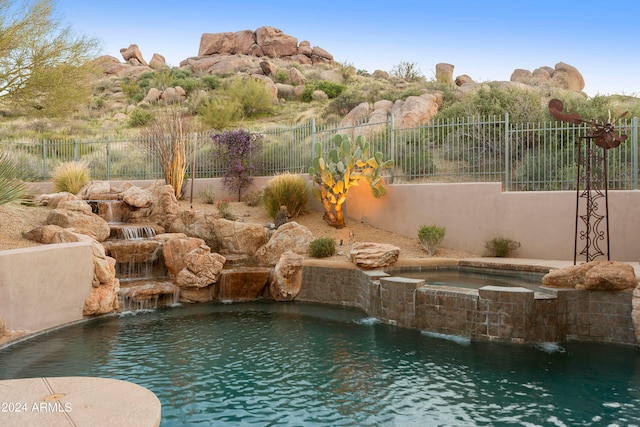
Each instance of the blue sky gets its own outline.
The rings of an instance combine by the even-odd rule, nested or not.
[[[640,0],[622,0],[613,2],[561,0],[515,1],[486,0],[482,1],[373,1],[359,2],[326,0],[313,2],[281,0],[270,1],[140,0],[53,0],[62,21],[78,33],[101,40],[103,53],[122,59],[119,50],[132,44],[138,44],[145,59],[150,60],[154,52],[162,54],[171,66],[178,66],[180,61],[198,53],[200,38],[203,33],[232,32],[266,26],[278,28],[287,34],[325,49],[338,61],[372,72],[377,69],[389,71],[402,61],[414,63],[427,78],[434,78],[435,64],[443,62],[455,65],[454,77],[465,73],[477,81],[508,80],[515,68],[531,69],[563,62],[578,68],[585,80],[585,92],[591,96],[598,94],[622,94],[640,96]]]

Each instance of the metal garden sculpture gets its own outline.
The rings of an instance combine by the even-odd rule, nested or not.
[[[606,256],[610,261],[609,226],[607,151],[618,146],[627,139],[627,135],[617,133],[615,127],[615,121],[625,116],[626,112],[618,117],[612,118],[610,113],[607,121],[585,120],[577,113],[563,113],[564,106],[561,100],[553,99],[549,102],[549,110],[552,116],[558,120],[574,124],[589,123],[590,133],[578,140],[578,164],[576,192],[576,211],[574,241],[574,266],[578,254],[584,255],[587,262],[605,254],[598,243],[606,239]],[[605,202],[605,211],[603,215],[598,212],[598,202],[602,197]],[[578,253],[578,237],[586,242],[584,248]],[[580,199],[587,201],[584,212],[580,214]],[[603,150],[592,150],[591,140],[592,141]],[[584,229],[578,232],[579,219],[583,221]],[[602,231],[600,227],[604,218],[606,230]],[[586,142],[584,148],[582,142],[583,138]]]

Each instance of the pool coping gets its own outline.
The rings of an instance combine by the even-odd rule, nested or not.
[[[116,379],[92,377],[47,377],[45,378],[33,378],[0,380],[0,400],[2,415],[2,426],[9,427],[31,425],[64,426],[77,426],[104,425],[140,427],[156,427],[160,425],[161,417],[161,403],[155,394],[146,388],[130,382]]]

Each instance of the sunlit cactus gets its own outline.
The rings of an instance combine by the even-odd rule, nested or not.
[[[371,144],[361,135],[357,137],[355,143],[346,135],[336,135],[332,140],[336,148],[330,150],[323,156],[321,143],[314,144],[312,165],[309,169],[309,173],[318,186],[313,188],[313,195],[321,201],[325,212],[324,219],[332,227],[341,228],[345,226],[344,218],[342,209],[350,187],[358,185],[363,178],[369,183],[374,197],[378,198],[387,194],[381,174],[381,170],[393,167],[393,160],[384,161],[382,152],[376,152],[372,157],[370,154]]]

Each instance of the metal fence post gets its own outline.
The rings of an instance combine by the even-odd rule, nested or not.
[[[315,118],[311,118],[310,122],[311,142],[312,154],[313,152],[313,146],[315,145],[316,135],[316,131]]]
[[[638,185],[638,117],[634,117],[632,120],[631,142],[632,144],[632,159],[633,181],[633,188],[637,190],[639,188]]]
[[[110,174],[111,176],[110,169],[110,139],[108,135],[106,138],[106,180],[110,182]]]
[[[42,154],[43,152],[43,180],[47,180],[48,173],[47,168],[47,162],[48,152],[47,139],[44,139],[42,143],[43,145]]]
[[[74,138],[74,152],[73,150],[74,161],[78,161],[79,160],[80,152],[79,142],[77,138]]]
[[[390,158],[394,160],[394,164],[398,165],[398,162],[395,155],[395,130],[394,115],[392,112],[389,117],[389,140],[390,148],[389,146],[390,154]]]
[[[505,192],[508,192],[510,187],[510,132],[509,115],[508,111],[505,115],[505,151],[504,149],[505,157],[505,170],[504,174],[505,184]]]

